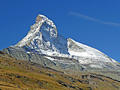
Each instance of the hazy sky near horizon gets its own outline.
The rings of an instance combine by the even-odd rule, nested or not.
[[[77,41],[85,44],[95,48],[101,51],[116,60],[120,62],[120,4],[120,0],[1,0],[0,5],[0,50],[1,50],[15,44],[23,38],[27,33],[30,30],[30,26],[35,23],[35,19],[38,14],[42,14],[53,20],[57,27],[59,33],[65,37],[68,38],[68,37],[72,38]]]

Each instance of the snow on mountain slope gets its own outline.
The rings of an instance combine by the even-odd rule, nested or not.
[[[116,61],[110,58],[106,55],[99,51],[93,48],[83,44],[77,42],[69,38],[70,39],[67,39],[58,34],[57,29],[54,23],[49,19],[46,16],[42,15],[38,15],[36,19],[36,23],[30,27],[32,28],[31,29],[25,37],[17,44],[14,47],[24,48],[26,50],[24,51],[28,53],[35,52],[33,53],[43,54],[47,55],[46,59],[47,58],[52,61],[57,61],[57,59],[50,57],[48,56],[55,56],[60,57],[71,58],[79,61],[80,64],[92,64],[89,66],[94,67],[101,68],[107,66],[106,63],[109,63],[113,65],[114,66],[116,66]],[[63,63],[66,63],[66,61],[62,60],[62,64]],[[61,61],[61,60],[58,60],[60,63]]]
[[[75,41],[69,38],[68,41],[68,51],[70,55],[74,56],[75,59],[76,57],[77,61],[78,59],[80,63],[83,64],[91,63],[102,62],[107,62],[111,63],[116,62],[116,61],[110,58],[106,55],[96,49],[93,48],[88,46]],[[81,58],[84,58],[84,60],[82,59],[81,61]],[[90,60],[87,59],[88,57],[89,59]]]
[[[37,51],[38,52],[42,54],[46,54],[50,55],[62,53],[65,54],[69,53],[67,51],[67,39],[63,38],[62,36],[58,35],[56,27],[52,21],[47,18],[47,17],[42,15],[38,15],[36,19],[36,23],[35,24],[31,26],[31,29],[25,38],[22,38],[24,39],[20,41],[16,46],[21,47],[25,47],[31,50]]]

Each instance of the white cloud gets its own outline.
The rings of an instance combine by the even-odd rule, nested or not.
[[[81,14],[82,13],[73,12],[69,12],[69,16],[70,15],[78,17],[91,21],[103,24],[116,26],[120,26],[120,23],[109,22],[100,20],[101,19],[96,19],[96,18],[85,15]]]

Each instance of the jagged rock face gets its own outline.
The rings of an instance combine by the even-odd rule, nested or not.
[[[67,39],[58,34],[57,29],[54,23],[45,16],[41,15],[38,15],[36,19],[36,21],[34,25],[32,25],[30,30],[26,36],[17,44],[16,45],[3,50],[5,52],[9,54],[18,59],[27,60],[38,63],[43,64],[43,62],[48,64],[44,64],[45,65],[49,67],[59,67],[63,69],[67,68],[71,69],[70,68],[77,70],[77,69],[81,70],[87,68],[89,69],[94,68],[105,69],[103,68],[110,69],[118,69],[119,67],[116,61],[110,58],[106,55],[99,51],[93,48],[83,44],[77,42],[72,39]],[[41,61],[41,57],[46,58]],[[40,56],[43,55],[45,56]]]
[[[20,47],[24,47],[28,49],[27,50],[29,49],[31,52],[31,50],[36,51],[42,54],[47,54],[49,55],[59,53],[67,54],[68,53],[67,50],[67,39],[64,38],[59,35],[58,35],[56,27],[53,22],[46,17],[42,15],[38,15],[36,19],[36,23],[35,24],[31,26],[31,29],[25,38],[22,38],[24,39],[20,41],[16,46]]]

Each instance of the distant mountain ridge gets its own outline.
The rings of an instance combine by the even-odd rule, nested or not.
[[[120,68],[120,66],[117,61],[116,61],[104,54],[98,50],[88,46],[75,41],[73,39],[69,38],[67,39],[60,35],[59,34],[55,25],[52,20],[48,19],[46,16],[39,14],[36,19],[36,20],[35,24],[32,25],[30,30],[26,36],[19,42],[15,45],[10,47],[3,50],[5,53],[9,54],[17,59],[23,60],[27,60],[44,65],[45,66],[50,67],[55,69],[70,70],[77,70],[75,71],[88,70],[96,69],[105,70],[119,70]]]

